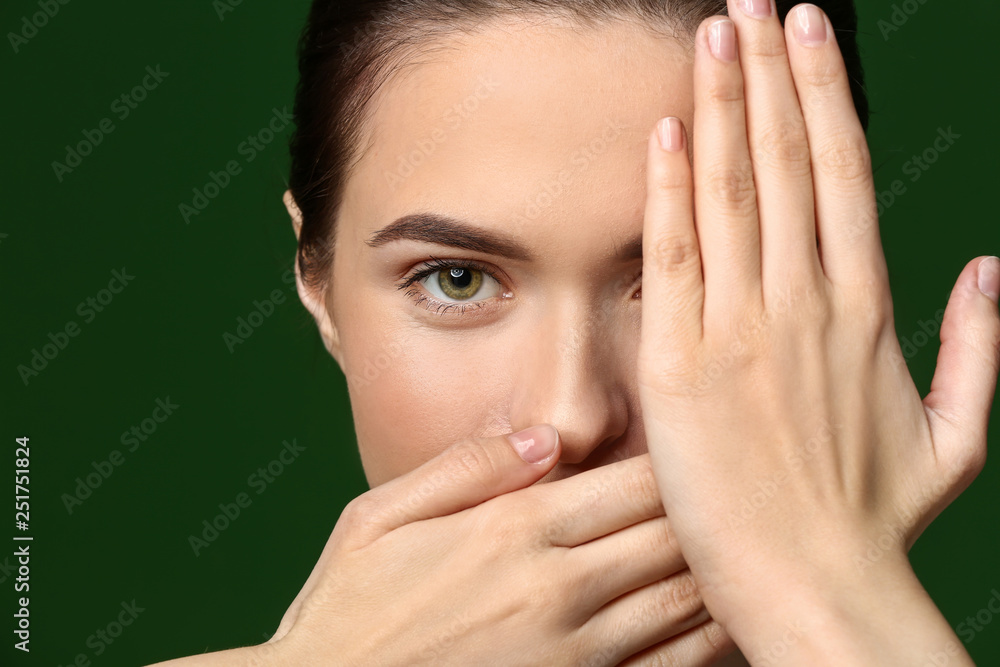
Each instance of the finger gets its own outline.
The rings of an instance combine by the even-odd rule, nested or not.
[[[638,523],[664,514],[662,502],[653,474],[649,454],[646,453],[549,483],[532,487],[525,501],[537,508],[545,535],[551,544],[557,546],[574,547]]]
[[[699,243],[694,220],[692,172],[687,149],[686,131],[679,118],[669,117],[661,120],[649,139],[647,159],[647,194],[643,232],[643,305],[641,338],[645,352],[656,356],[658,365],[683,361],[688,355],[687,348],[677,343],[701,341],[704,291]],[[640,364],[640,370],[648,365]]]
[[[728,0],[729,14],[736,25],[746,101],[747,127],[760,222],[761,269],[765,302],[793,280],[800,284],[807,279],[817,285],[822,273],[816,243],[813,185],[805,124],[789,66],[783,29],[772,0]]]
[[[983,256],[966,265],[951,294],[941,325],[941,345],[930,391],[923,402],[927,412],[937,459],[948,464],[950,469],[966,471],[967,475],[962,491],[981,470],[985,461],[988,423],[1000,369],[1000,322],[996,302],[1000,279],[1000,260]]]
[[[876,280],[887,280],[887,270],[879,234],[877,208],[870,156],[865,135],[854,105],[847,73],[830,21],[815,5],[799,5],[790,12],[785,23],[791,70],[805,120],[812,164],[820,259],[824,274],[834,284],[870,283]]]
[[[400,526],[430,518],[448,515],[480,504],[494,497],[529,486],[545,475],[554,465],[560,454],[559,434],[551,425],[541,424],[512,435],[465,441],[454,445],[413,471],[375,488],[352,501],[342,514],[337,526],[343,532],[345,543],[350,547],[366,545]]]
[[[607,663],[613,665],[630,656],[691,629],[711,619],[702,600],[690,570],[684,570],[674,575],[660,580],[626,594],[602,607],[584,626],[585,630],[599,647],[614,647],[615,652],[614,659]]]
[[[734,23],[729,19],[714,17],[703,22],[698,30],[694,70],[695,107],[693,148],[696,228],[699,240],[705,288],[704,322],[707,327],[713,321],[731,326],[733,317],[738,315],[732,305],[761,306],[760,241],[756,195],[747,139],[743,78],[739,63]]]
[[[623,529],[571,549],[566,557],[566,568],[575,584],[573,594],[581,600],[575,607],[586,619],[610,601],[622,595],[675,574],[687,568],[675,536],[666,517],[657,517]]]
[[[614,664],[649,647],[668,639],[709,620],[710,616],[705,608],[690,570],[686,569],[676,574],[657,581],[619,597],[598,610],[583,626],[583,630],[598,649],[614,647],[615,655],[607,664]]]
[[[665,665],[683,665],[687,667],[698,667],[710,665],[745,665],[749,664],[741,656],[734,653],[736,645],[718,622],[711,620],[649,648],[620,663],[619,667],[661,667]],[[727,656],[738,658],[722,664],[716,661]]]

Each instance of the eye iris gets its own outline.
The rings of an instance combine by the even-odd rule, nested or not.
[[[482,272],[471,269],[454,267],[449,270],[439,272],[439,284],[442,290],[449,298],[458,299],[466,299],[475,295],[482,283]]]

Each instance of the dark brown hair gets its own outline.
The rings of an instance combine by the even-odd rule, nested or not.
[[[510,16],[569,18],[584,26],[616,19],[638,20],[653,30],[692,39],[699,24],[710,16],[727,14],[726,0],[314,0],[299,45],[299,77],[294,106],[296,129],[291,140],[291,172],[288,186],[303,216],[297,259],[305,284],[314,289],[324,290],[332,267],[337,214],[351,169],[364,153],[362,129],[370,111],[368,102],[395,70],[440,38],[471,29],[492,19]],[[852,96],[863,128],[868,129],[868,103],[864,87],[864,76],[856,41],[857,19],[853,0],[813,0],[830,16],[850,79]],[[798,2],[775,0],[781,21]]]

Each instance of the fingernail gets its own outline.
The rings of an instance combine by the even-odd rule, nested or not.
[[[709,32],[709,43],[712,54],[718,59],[724,62],[734,62],[737,58],[735,32],[735,28],[733,22],[729,19],[723,19],[711,24]]]
[[[1000,295],[1000,260],[995,256],[991,256],[981,261],[978,268],[978,285],[981,292],[988,297],[996,304]]]
[[[771,0],[740,0],[740,7],[743,12],[748,15],[757,18],[764,18],[771,15]]]
[[[675,117],[668,117],[660,120],[658,124],[658,131],[661,147],[665,150],[673,152],[682,150],[684,143],[684,134],[681,121]]]
[[[554,451],[558,440],[558,432],[554,427],[548,424],[540,424],[509,435],[508,439],[521,458],[528,463],[537,463],[548,459]]]
[[[794,23],[794,32],[799,42],[806,46],[817,46],[827,42],[827,31],[826,22],[822,11],[814,5],[806,4],[799,6],[796,10],[796,19]]]

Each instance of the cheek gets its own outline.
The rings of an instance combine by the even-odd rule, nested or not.
[[[412,470],[461,439],[504,431],[505,398],[507,394],[501,374],[503,356],[497,354],[496,339],[430,330],[411,323],[401,328],[370,327],[344,339],[344,353],[353,416],[363,465],[370,484],[375,486]]]

